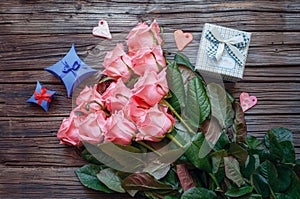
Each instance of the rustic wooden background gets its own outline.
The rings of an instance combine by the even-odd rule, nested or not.
[[[55,77],[42,69],[55,63],[64,56],[74,42],[79,55],[86,63],[95,68],[101,68],[101,61],[106,52],[112,49],[117,42],[124,42],[127,34],[139,21],[149,21],[156,19],[164,29],[166,42],[164,47],[172,52],[176,51],[172,35],[177,28],[193,34],[194,40],[184,51],[194,63],[202,30],[205,21],[246,31],[253,32],[244,78],[239,83],[228,85],[237,99],[242,90],[258,97],[258,105],[246,113],[246,117],[249,133],[261,137],[271,127],[285,126],[294,132],[294,142],[297,149],[297,158],[300,156],[300,13],[300,1],[296,0],[276,1],[232,1],[188,0],[183,1],[171,0],[126,1],[120,0],[63,0],[59,1],[47,0],[10,0],[0,2],[0,198],[131,198],[125,195],[108,195],[89,190],[82,186],[74,174],[74,170],[86,163],[73,148],[59,144],[56,134],[63,118],[67,117],[72,107],[72,99],[68,99],[63,84]],[[48,113],[44,112],[40,107],[24,102],[32,95],[37,79],[49,89],[58,91]],[[91,36],[92,29],[101,18],[108,21],[113,37],[111,41]]]

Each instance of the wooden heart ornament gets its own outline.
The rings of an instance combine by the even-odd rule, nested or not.
[[[112,38],[109,28],[108,23],[104,20],[100,20],[98,24],[98,26],[93,28],[93,35],[96,36],[103,37],[108,39],[112,39]]]
[[[193,37],[191,33],[185,33],[181,30],[176,30],[174,33],[174,37],[176,45],[179,51],[183,50],[193,39]]]
[[[247,93],[246,92],[242,92],[240,95],[240,104],[242,108],[243,112],[245,112],[257,104],[257,98],[255,96],[251,96]]]

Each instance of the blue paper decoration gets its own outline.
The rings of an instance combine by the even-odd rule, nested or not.
[[[49,106],[52,100],[54,95],[57,92],[49,90],[48,90],[44,87],[41,85],[39,81],[37,81],[36,89],[35,90],[33,94],[26,102],[38,104],[40,106],[47,112],[48,112]]]
[[[98,71],[93,69],[84,63],[78,56],[75,49],[74,44],[72,44],[72,46],[70,50],[65,56],[65,57],[55,64],[45,69],[46,70],[53,74],[62,80],[66,88],[67,92],[67,96],[70,97],[73,91],[82,81]]]

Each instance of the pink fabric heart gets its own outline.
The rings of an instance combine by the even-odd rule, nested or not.
[[[245,112],[257,104],[257,98],[255,96],[251,96],[247,93],[246,92],[242,92],[240,95],[240,102],[243,112]]]
[[[193,37],[191,33],[185,33],[181,30],[176,30],[174,33],[174,37],[176,45],[179,51],[183,50],[193,39]]]
[[[93,28],[93,35],[96,36],[103,37],[108,39],[112,39],[112,38],[109,28],[108,23],[104,20],[100,20],[98,26]]]

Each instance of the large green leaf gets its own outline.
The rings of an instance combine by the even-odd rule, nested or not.
[[[278,191],[278,176],[277,171],[275,167],[271,162],[267,160],[268,161],[263,162],[256,170],[256,172],[260,174],[260,175],[264,177],[269,184],[273,191],[276,192]]]
[[[270,161],[266,160],[258,167],[251,177],[251,182],[257,192],[263,196],[263,198],[267,198],[272,193],[274,193],[278,191],[278,176],[277,171],[275,167]]]
[[[253,136],[248,135],[245,141],[248,147],[248,153],[251,154],[255,154],[259,155],[259,158],[261,162],[269,158],[269,151],[262,142],[255,137]]]
[[[294,171],[291,171],[291,180],[292,178],[291,186],[289,188],[286,193],[292,198],[294,199],[298,198],[296,199],[300,198],[300,179],[299,179]]]
[[[225,193],[226,196],[236,198],[236,197],[240,197],[250,193],[253,191],[253,187],[252,186],[248,186],[238,187],[240,188],[233,186],[231,186]]]
[[[195,71],[195,68],[191,63],[188,57],[183,54],[179,52],[174,56],[174,60],[177,64],[186,66],[190,68],[191,70]]]
[[[230,127],[233,123],[234,116],[234,112],[232,106],[232,105],[226,94],[226,91],[219,84],[213,83],[211,83],[207,85],[207,94],[210,100],[211,108],[211,113],[219,122],[222,127],[223,128]]]
[[[97,175],[97,178],[104,184],[112,190],[121,193],[125,193],[126,191],[122,188],[121,183],[121,179],[117,176],[115,171],[113,169],[109,168],[101,170]]]
[[[192,164],[196,167],[203,170],[210,172],[211,168],[211,167],[208,156],[202,157],[200,157],[200,153],[202,149],[203,151],[203,146],[205,143],[205,137],[202,133],[198,133],[192,138],[192,142],[188,149],[186,150],[185,155]]]
[[[217,197],[216,193],[211,190],[206,189],[201,187],[194,187],[196,188],[192,188],[182,194],[181,199],[216,199]]]
[[[246,162],[248,155],[248,154],[247,150],[246,150],[238,144],[236,143],[231,143],[228,151],[230,155],[234,156],[239,162],[240,165],[242,165]]]
[[[291,170],[288,169],[284,167],[279,167],[278,169],[277,167],[278,178],[278,182],[279,192],[283,192],[288,191],[286,190],[290,187],[292,180],[292,175]]]
[[[268,131],[269,132],[273,134],[278,142],[281,143],[279,142],[288,141],[293,142],[293,137],[292,132],[288,129],[280,127],[281,128],[273,128]],[[269,147],[269,140],[268,138],[269,134],[266,134],[265,137],[265,142],[267,147]]]
[[[240,167],[242,175],[246,178],[249,179],[250,177],[256,169],[260,163],[259,156],[255,154],[256,155],[248,155],[247,162],[246,160],[245,164]]]
[[[229,138],[228,137],[225,132],[226,131],[223,131],[220,136],[217,142],[214,146],[214,150],[217,151],[224,149],[227,149],[230,142]]]
[[[183,80],[181,73],[176,62],[172,62],[174,63],[168,65],[167,68],[167,74],[166,76],[169,88],[169,91],[170,89],[172,95],[170,100],[169,101],[169,102],[178,113],[180,113],[182,108],[185,107],[185,94]]]
[[[267,198],[269,197],[271,192],[270,191],[270,187],[266,179],[259,174],[255,173],[251,176],[251,185],[253,186],[257,193],[259,193],[263,198]]]
[[[202,82],[198,77],[194,77],[189,81],[187,89],[186,103],[185,116],[187,119],[191,124],[192,125],[197,128],[201,125],[210,114],[210,103],[206,93],[206,91]]]
[[[225,176],[224,158],[225,157],[229,154],[226,153],[228,152],[224,150],[219,150],[221,151],[218,151],[211,153],[212,167],[212,172],[216,177],[218,181],[219,182],[223,181]]]
[[[278,160],[284,162],[290,163],[294,163],[295,161],[295,151],[293,143],[292,134],[293,133],[289,130],[284,128],[274,128],[270,130],[269,130],[265,136],[265,143],[268,148],[269,148],[271,155],[271,159],[274,160]]]
[[[147,173],[133,173],[124,179],[122,183],[122,187],[126,190],[141,190],[145,191],[150,190],[173,190],[173,188],[171,185],[162,183],[162,182],[157,181],[154,177]]]
[[[224,161],[225,171],[226,177],[231,180],[239,187],[241,187],[245,182],[242,175],[241,174],[239,164],[237,160],[233,157],[231,156],[227,156],[229,157],[224,157]]]
[[[82,184],[88,188],[100,191],[107,193],[112,193],[113,191],[108,188],[105,184],[101,183],[97,177],[97,173],[99,173],[104,167],[102,166],[90,164],[86,165],[84,165],[84,166],[76,170],[75,172],[79,179]]]

